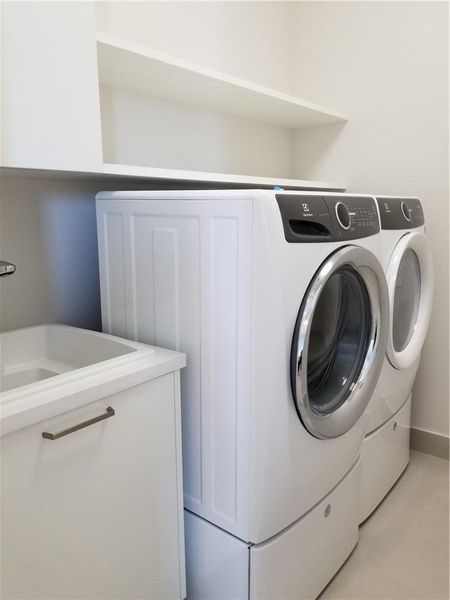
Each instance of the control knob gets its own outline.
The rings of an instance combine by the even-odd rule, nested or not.
[[[412,221],[411,220],[411,212],[406,202],[402,202],[401,204],[401,208],[403,215],[408,222]]]
[[[337,220],[340,226],[345,230],[350,229],[351,223],[351,217],[349,212],[346,206],[342,202],[338,202],[335,206],[335,212]]]

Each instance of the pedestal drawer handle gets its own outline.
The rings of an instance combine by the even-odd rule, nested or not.
[[[64,430],[57,433],[42,432],[42,437],[51,440],[55,440],[74,432],[111,417],[115,415],[115,410],[111,407],[107,407],[105,413],[97,417],[88,420]]]

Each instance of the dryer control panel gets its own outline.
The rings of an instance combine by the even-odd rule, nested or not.
[[[418,198],[401,198],[377,197],[380,214],[381,225],[382,229],[389,230],[399,230],[416,228],[424,225],[424,215],[421,203]]]
[[[355,240],[374,235],[380,231],[380,227],[377,209],[374,198],[366,196],[339,196],[296,194],[281,194],[275,194],[281,215],[285,237],[288,242],[297,243],[325,242]]]

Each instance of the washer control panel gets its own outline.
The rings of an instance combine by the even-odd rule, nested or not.
[[[329,195],[287,194],[280,193],[275,195],[280,210],[286,241],[291,242],[321,242],[354,240],[374,235],[380,231],[379,219],[376,204],[374,198],[367,196]]]
[[[416,228],[424,225],[424,215],[421,203],[418,198],[401,198],[377,197],[380,215],[381,225],[382,229],[389,230],[399,230]]]

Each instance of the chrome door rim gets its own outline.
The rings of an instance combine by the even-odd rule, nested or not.
[[[296,409],[302,421],[311,434],[322,439],[338,437],[348,431],[358,420],[366,408],[377,382],[385,354],[389,325],[388,291],[383,268],[377,259],[370,251],[358,246],[346,246],[336,251],[320,267],[310,285],[298,314],[294,336],[292,354],[291,376],[292,387]],[[370,300],[371,320],[370,334],[364,360],[355,383],[345,401],[335,410],[328,414],[319,413],[313,409],[309,398],[307,373],[309,340],[314,313],[320,296],[326,283],[337,270],[345,266],[354,269],[363,280]]]
[[[390,260],[387,271],[387,283],[390,302],[390,324],[387,343],[387,356],[392,366],[397,369],[406,369],[413,365],[420,356],[422,348],[428,329],[431,317],[433,293],[433,271],[431,253],[425,235],[420,233],[407,233],[398,241]],[[408,248],[415,253],[419,264],[421,279],[418,313],[411,337],[405,347],[397,352],[394,345],[393,336],[394,320],[393,316],[396,282],[401,261]]]

